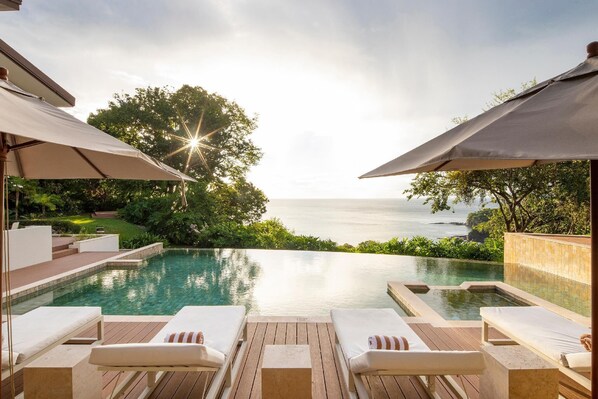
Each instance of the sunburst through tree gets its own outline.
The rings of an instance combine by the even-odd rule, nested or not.
[[[174,134],[169,134],[170,138],[177,140],[183,143],[182,147],[172,152],[165,157],[168,158],[184,151],[188,151],[187,158],[183,172],[187,173],[191,164],[193,155],[196,154],[201,162],[208,171],[210,170],[206,157],[202,150],[206,149],[213,150],[218,149],[206,143],[207,140],[213,135],[223,129],[221,127],[202,135],[201,133],[204,117],[204,112],[202,112],[194,133],[193,133],[183,118],[180,113],[178,116],[186,136],[181,136]]]

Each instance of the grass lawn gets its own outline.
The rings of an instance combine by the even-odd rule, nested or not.
[[[64,220],[72,222],[82,227],[81,233],[85,233],[92,234],[96,232],[96,227],[100,226],[104,227],[105,233],[110,234],[120,234],[120,240],[128,240],[145,232],[142,227],[129,223],[121,219],[94,219],[87,215],[77,215],[75,216],[71,216],[50,218],[47,220]]]

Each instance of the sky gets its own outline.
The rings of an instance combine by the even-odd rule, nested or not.
[[[82,120],[97,109],[105,107],[115,93],[132,93],[136,87],[197,85],[237,102],[250,115],[258,115],[259,125],[252,138],[265,154],[260,163],[252,169],[248,178],[271,198],[401,198],[413,176],[358,180],[358,176],[398,156],[453,127],[451,118],[478,115],[490,100],[492,92],[517,87],[535,77],[539,82],[573,67],[585,59],[585,44],[598,39],[598,1],[508,0],[499,1],[328,0],[171,0],[167,1],[139,0],[24,0],[20,12],[0,12],[0,37],[77,98],[77,105],[69,111]]]

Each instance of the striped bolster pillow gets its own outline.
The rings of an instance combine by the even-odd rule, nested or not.
[[[165,338],[164,337],[164,342],[171,343],[191,343],[204,344],[204,338],[203,334],[200,330],[199,332],[183,332],[173,333],[167,334]]]
[[[393,336],[375,335],[368,337],[369,349],[396,350],[400,351],[403,350],[409,350],[409,343],[407,339],[402,336],[399,337]]]
[[[592,335],[590,334],[582,334],[580,337],[580,342],[586,351],[591,352],[592,350]]]

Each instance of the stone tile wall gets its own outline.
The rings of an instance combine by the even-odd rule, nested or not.
[[[524,266],[586,284],[590,284],[590,245],[583,243],[567,241],[568,236],[535,234],[512,233],[505,233],[504,263]]]

